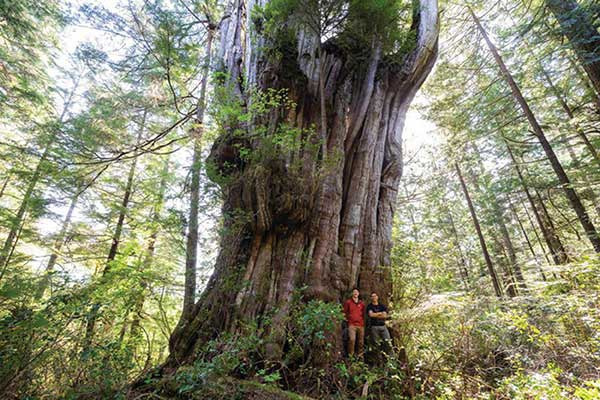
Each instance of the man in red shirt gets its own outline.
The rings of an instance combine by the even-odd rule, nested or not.
[[[365,305],[359,298],[360,291],[355,287],[352,291],[352,297],[344,302],[344,312],[348,326],[348,355],[352,357],[355,353],[362,358],[364,341],[364,323]]]

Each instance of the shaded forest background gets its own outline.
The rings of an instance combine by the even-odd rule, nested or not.
[[[125,385],[144,376],[167,359],[169,339],[182,314],[189,310],[212,272],[218,239],[225,229],[220,209],[223,193],[208,177],[215,172],[205,161],[227,113],[214,60],[221,22],[228,17],[222,2],[212,0],[87,3],[68,4],[60,1],[0,0],[0,265],[0,398],[118,398],[126,395]],[[381,365],[339,363],[335,376],[311,370],[315,385],[304,388],[304,393],[318,398],[324,387],[336,387],[336,398],[572,398],[600,398],[599,236],[600,220],[600,3],[590,0],[485,0],[465,2],[440,1],[440,49],[437,64],[413,107],[425,121],[407,126],[403,169],[393,230],[391,320],[389,324],[401,359],[391,356]],[[179,371],[171,383],[174,396],[232,396],[219,383],[233,376],[266,388],[289,389],[285,364],[267,364],[256,351],[260,338],[250,325],[244,336],[224,336],[211,343],[197,363]],[[312,302],[293,314],[308,327],[298,340],[314,340],[338,315],[328,304]],[[285,96],[273,92],[263,98],[265,107],[286,102]],[[294,146],[284,135],[276,145]]]

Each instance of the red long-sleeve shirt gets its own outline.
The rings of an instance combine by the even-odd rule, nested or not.
[[[360,300],[356,304],[353,299],[347,299],[343,307],[346,318],[348,325],[359,326],[364,326],[364,319],[365,307],[364,303]]]

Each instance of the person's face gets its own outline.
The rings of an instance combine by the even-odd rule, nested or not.
[[[356,299],[359,297],[359,291],[356,289],[355,288],[352,292],[352,296],[355,300]]]
[[[371,299],[373,303],[377,303],[378,301],[378,295],[376,293],[372,293],[374,294],[371,294]]]

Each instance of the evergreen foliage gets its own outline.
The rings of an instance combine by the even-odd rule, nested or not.
[[[406,73],[399,67],[416,43],[415,19],[417,1],[383,0],[273,0],[248,11],[268,61],[283,71],[273,88],[245,87],[248,98],[237,98],[214,56],[209,40],[221,41],[221,23],[229,18],[225,2],[213,0],[86,3],[76,12],[64,1],[0,0],[0,221],[0,399],[83,398],[227,398],[299,399],[308,394],[325,398],[414,399],[599,399],[600,261],[579,222],[580,216],[563,189],[574,189],[593,226],[600,229],[600,94],[594,83],[594,65],[600,61],[600,50],[588,46],[600,37],[597,0],[568,1],[577,8],[557,12],[555,1],[481,0],[465,2],[441,2],[443,26],[438,64],[419,97],[418,112],[432,130],[410,134],[405,144],[404,171],[397,202],[391,256],[393,282],[392,317],[388,323],[394,338],[393,352],[384,354],[370,342],[365,360],[344,360],[327,371],[317,361],[338,351],[328,339],[342,333],[341,304],[311,298],[305,287],[289,300],[289,316],[275,320],[273,309],[194,350],[195,359],[175,372],[160,370],[168,355],[171,333],[180,326],[185,283],[186,243],[193,206],[199,211],[196,270],[200,294],[212,273],[218,237],[244,236],[246,227],[259,219],[238,209],[219,211],[220,204],[238,184],[254,180],[290,196],[277,198],[286,210],[316,188],[303,186],[303,157],[321,157],[322,165],[313,174],[324,180],[342,157],[336,152],[325,154],[317,126],[301,130],[285,117],[297,108],[286,85],[292,81],[301,92],[309,80],[298,66],[297,36],[308,33],[321,57],[325,50],[342,54],[350,73],[363,73],[376,47],[382,50],[377,72]],[[526,102],[570,182],[560,181],[519,99]],[[483,37],[485,32],[523,96],[518,98]],[[218,159],[209,153],[207,144],[229,147],[231,157]],[[285,357],[279,357],[270,340],[285,336]],[[235,276],[224,286],[232,291],[247,283]],[[69,54],[65,43],[74,38],[82,42]],[[92,31],[94,40],[83,41],[76,36]],[[246,192],[243,201],[259,202]],[[494,289],[492,271],[500,291]]]

